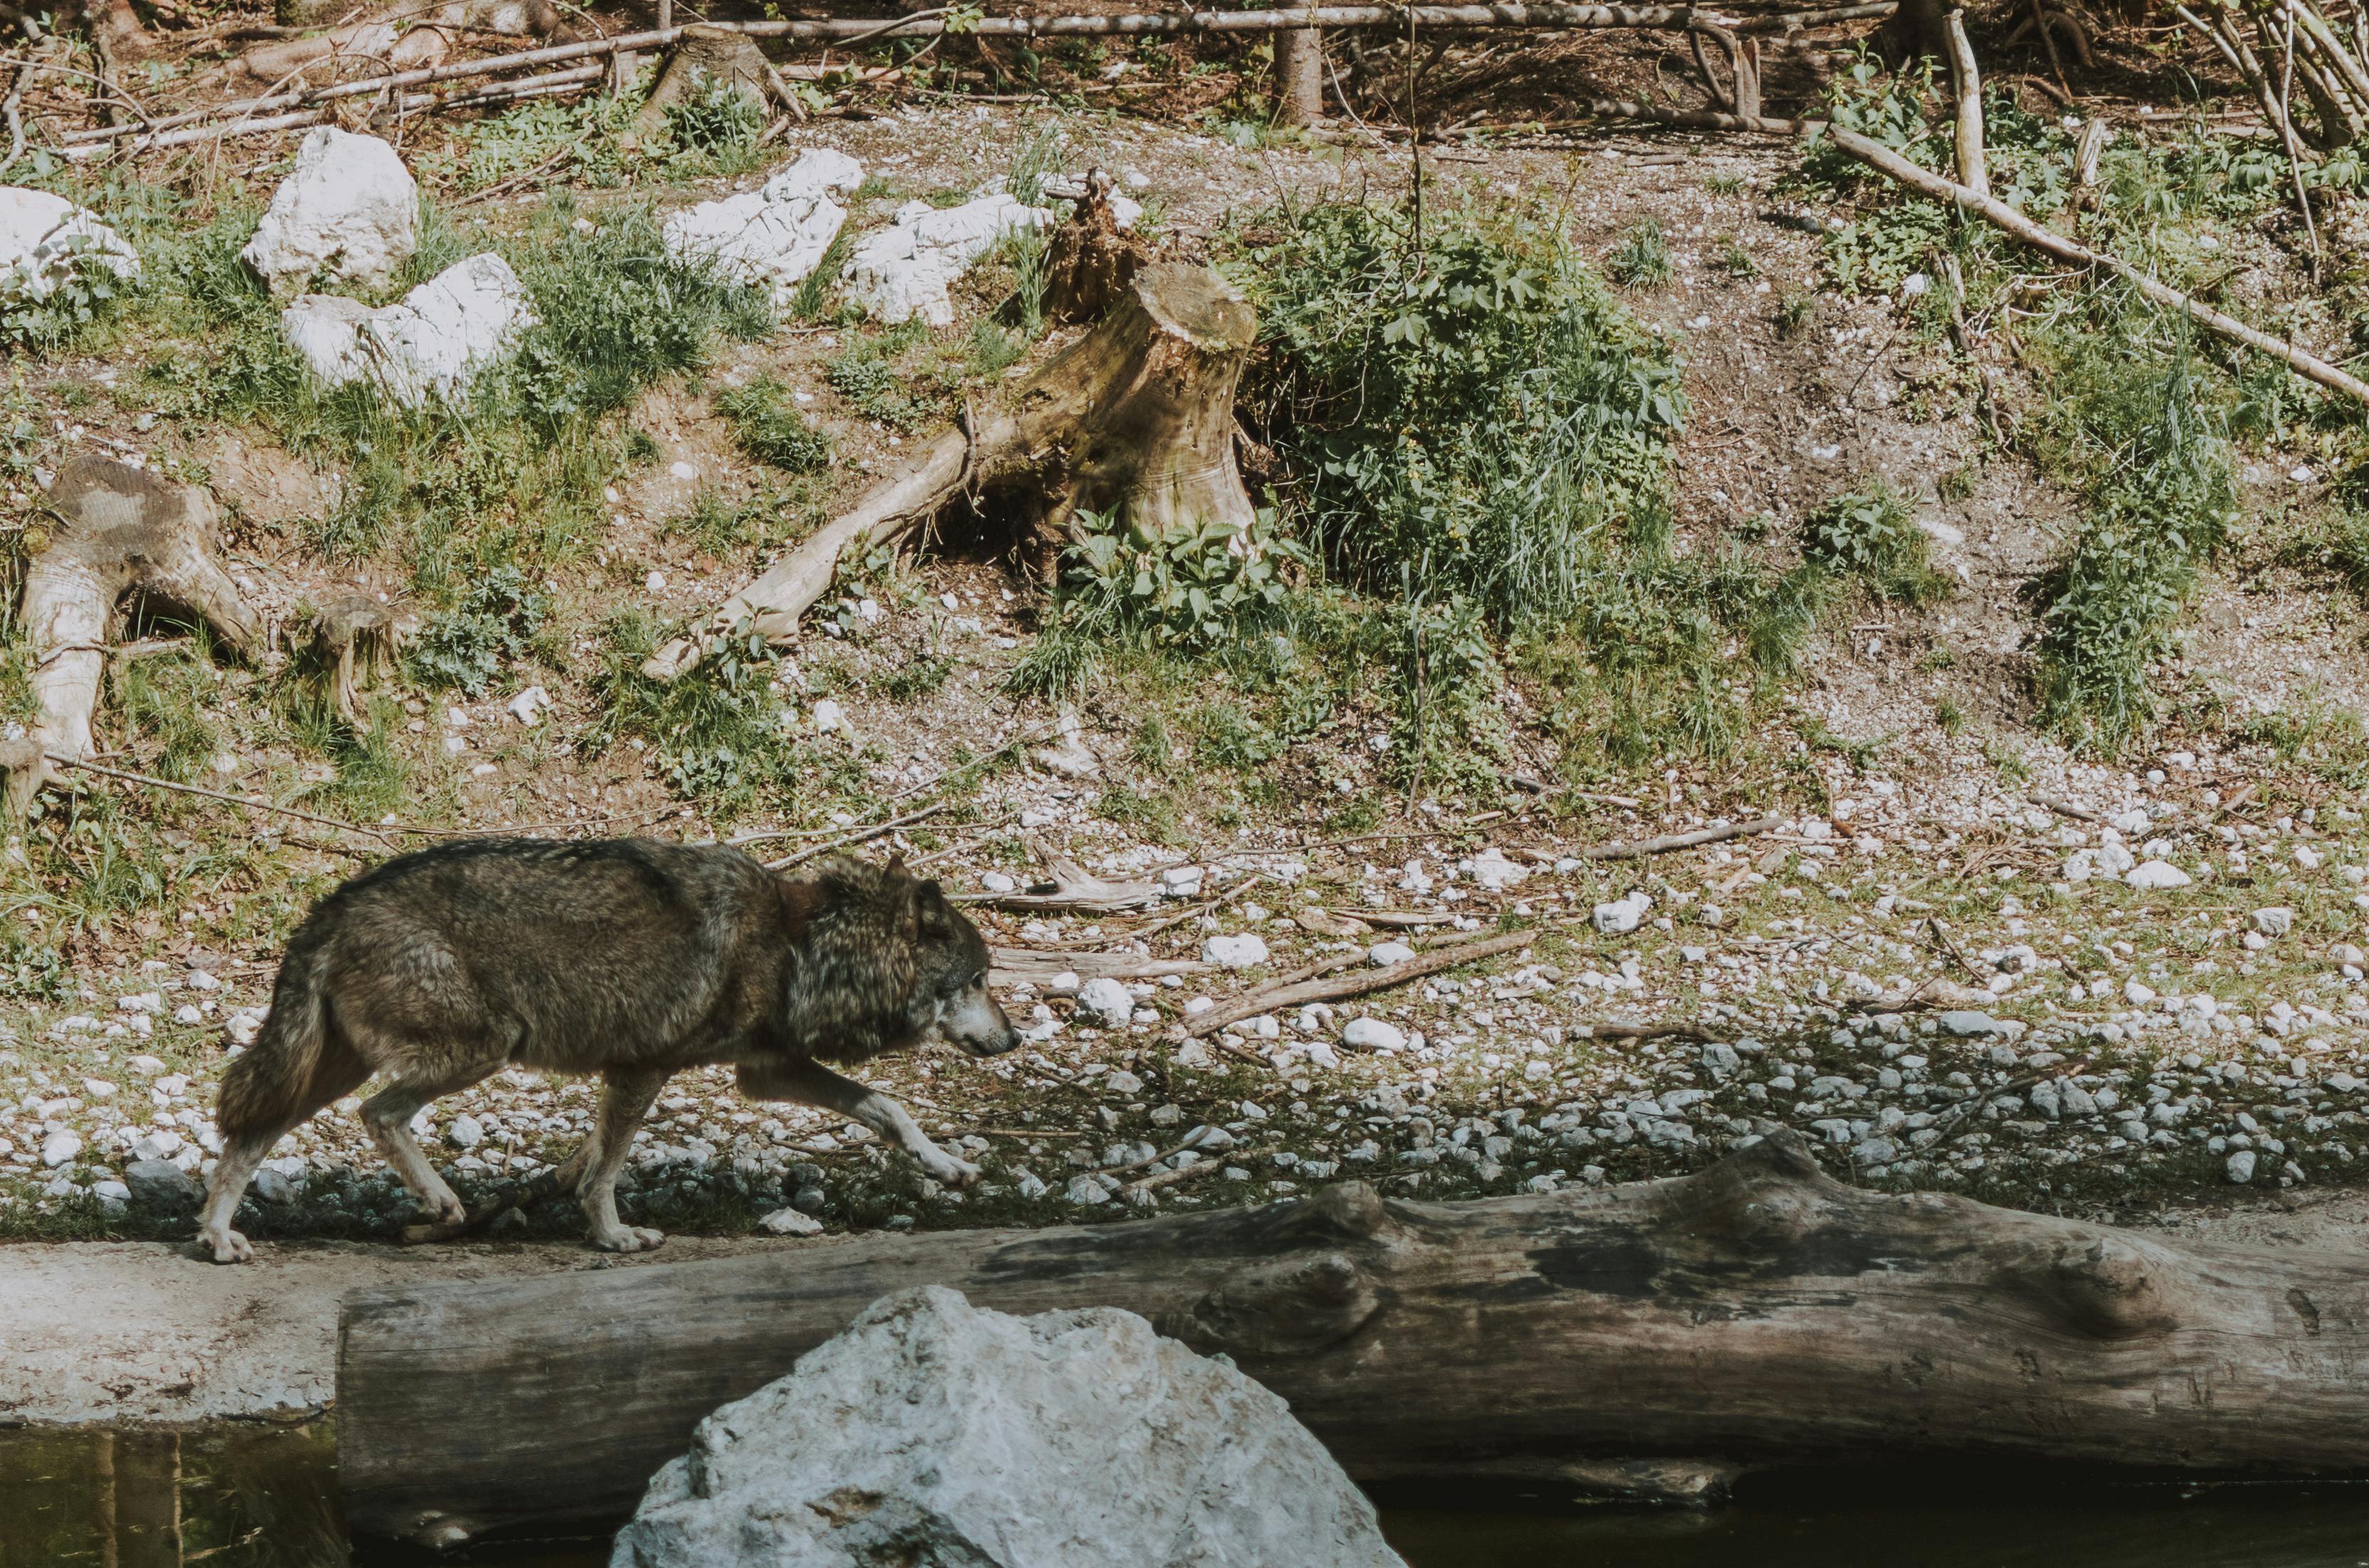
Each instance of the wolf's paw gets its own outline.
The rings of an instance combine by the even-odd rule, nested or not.
[[[927,1174],[949,1187],[967,1188],[980,1181],[982,1173],[979,1166],[938,1150],[935,1159],[924,1159],[923,1163]]]
[[[220,1265],[252,1261],[254,1254],[252,1244],[240,1233],[231,1229],[207,1231],[201,1238],[200,1244],[212,1261]]]
[[[593,1244],[600,1250],[623,1253],[631,1253],[654,1250],[663,1243],[665,1237],[661,1231],[647,1228],[619,1226],[607,1231],[597,1233],[592,1237]]]
[[[465,1203],[458,1196],[448,1193],[441,1197],[422,1204],[421,1214],[430,1223],[452,1225],[464,1224],[468,1218]]]

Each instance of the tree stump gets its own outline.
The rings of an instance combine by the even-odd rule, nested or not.
[[[260,645],[260,622],[215,559],[216,509],[206,493],[112,460],[84,456],[68,460],[48,490],[48,506],[65,521],[36,549],[25,582],[21,617],[35,659],[32,685],[40,715],[18,755],[8,758],[5,808],[10,819],[23,815],[53,772],[52,758],[85,760],[94,750],[91,726],[109,648],[127,601],[207,624],[232,652],[250,658]]]
[[[1991,1460],[2214,1477],[2369,1474],[2369,1253],[2195,1244],[1932,1194],[1896,1195],[1841,1185],[1789,1131],[1684,1179],[1451,1203],[1388,1200],[1354,1182],[1276,1204],[1085,1227],[860,1237],[728,1260],[356,1293],[341,1312],[337,1402],[346,1517],[354,1531],[454,1543],[498,1528],[600,1528],[623,1517],[705,1413],[772,1380],[883,1293],[934,1282],[1008,1313],[1104,1305],[1134,1310],[1195,1349],[1224,1353],[1279,1395],[1360,1481],[1485,1479],[1576,1489],[1677,1491],[1752,1467]]]
[[[1079,536],[1078,513],[1117,514],[1154,533],[1216,522],[1239,532],[1254,519],[1233,452],[1235,384],[1255,337],[1256,315],[1243,296],[1210,268],[1159,262],[1140,267],[1103,321],[1029,377],[1005,406],[980,412],[930,444],[906,470],[884,481],[717,608],[698,631],[662,647],[642,668],[653,679],[673,679],[695,667],[712,641],[742,627],[779,643],[794,638],[801,615],[828,589],[842,556],[901,539],[955,498],[991,489],[1024,493],[1038,505],[1040,532],[1053,542]]]

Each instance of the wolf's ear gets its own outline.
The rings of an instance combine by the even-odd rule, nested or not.
[[[908,905],[911,932],[915,938],[942,937],[953,928],[955,910],[936,879],[918,880],[911,882]]]
[[[894,852],[883,868],[885,873],[894,876],[908,876],[905,861],[905,852],[900,849]]]

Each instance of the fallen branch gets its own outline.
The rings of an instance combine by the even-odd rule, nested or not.
[[[2055,814],[2072,819],[2103,826],[2108,820],[2102,813],[2052,796],[2034,795],[2031,797],[2034,803]]]
[[[1775,831],[1782,823],[1778,818],[1764,818],[1683,833],[1639,841],[1621,841],[1574,851],[1576,858],[1597,860],[1619,860],[1644,857],[1748,836],[1757,836]]]
[[[1204,1038],[1230,1024],[1283,1009],[1316,1002],[1343,1000],[1394,988],[1435,973],[1535,944],[1545,932],[1535,929],[1459,942],[1432,950],[1396,964],[1351,974],[1268,985],[1184,1022],[1183,1038]]]
[[[765,864],[768,870],[782,871],[829,853],[876,838],[896,830],[922,820],[949,809],[951,803],[941,802],[853,831],[825,843],[810,847]]]
[[[1505,4],[1482,6],[1347,6],[1240,11],[1180,11],[1114,15],[1013,16],[956,18],[940,10],[883,23],[852,18],[786,19],[692,24],[761,39],[833,43],[928,38],[956,32],[994,39],[1292,32],[1312,28],[1333,30],[1402,30],[1409,25],[1455,31],[1502,29],[1545,31],[1610,29],[1665,30],[1731,37],[1737,31],[1786,31],[1790,20],[1803,26],[1890,13],[1893,6],[1850,7],[1743,22],[1693,7]],[[462,62],[442,63],[190,109],[145,123],[150,132],[223,117],[245,116],[556,63],[667,47],[678,41],[689,29],[670,27]],[[1792,131],[1791,121],[1740,122],[1735,116],[1701,117],[1640,104],[1617,104],[1619,116],[1722,129]],[[130,132],[131,127],[100,127],[67,134],[68,146],[109,141]]]
[[[1889,177],[1928,197],[1980,217],[2027,246],[2077,266],[2109,269],[2150,300],[2180,311],[2214,335],[2283,362],[2305,379],[2369,406],[2369,384],[2291,343],[2284,343],[2217,311],[2116,258],[2050,230],[2007,203],[1977,192],[1917,165],[1889,148],[1841,127],[1828,125],[1820,132],[1850,155]]]
[[[1596,1040],[1644,1041],[1670,1038],[1706,1040],[1716,1038],[1701,1023],[1668,1023],[1651,1024],[1634,1024],[1613,1023],[1596,1024],[1588,1027],[1588,1037]]]
[[[1960,182],[1981,197],[1990,195],[1985,155],[1985,128],[1979,70],[1964,29],[1964,12],[1954,8],[1945,18],[1944,29],[1949,47],[1955,100],[1954,152]]]
[[[1074,974],[1082,980],[1101,978],[1122,979],[1150,979],[1203,973],[1211,967],[1198,960],[1149,958],[1122,953],[994,947],[991,951],[990,985],[1006,986],[1024,982],[1041,985],[1065,974]]]
[[[1224,1168],[1228,1164],[1259,1160],[1276,1152],[1272,1145],[1253,1150],[1235,1150],[1196,1161],[1187,1166],[1155,1173],[1122,1186],[1119,1196],[1130,1203],[1139,1203],[1154,1190],[1201,1176]]]

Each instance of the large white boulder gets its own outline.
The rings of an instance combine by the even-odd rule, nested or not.
[[[846,220],[846,210],[837,202],[861,187],[864,175],[857,160],[833,149],[809,149],[757,190],[700,204],[670,215],[662,227],[668,254],[681,260],[709,260],[729,280],[768,288],[779,307],[818,267]]]
[[[42,301],[71,276],[77,260],[104,268],[120,278],[136,277],[139,268],[138,253],[113,230],[74,203],[50,192],[20,188],[0,188],[0,299]]]
[[[949,290],[977,259],[1008,235],[1042,227],[1055,220],[1049,209],[1026,206],[1007,193],[994,192],[950,209],[935,210],[918,200],[898,210],[893,226],[866,236],[855,246],[843,275],[849,296],[876,320],[894,325],[919,315],[933,326],[946,326],[954,319]]]
[[[1108,1308],[1017,1317],[971,1307],[956,1291],[931,1286],[884,1297],[781,1379],[703,1420],[688,1454],[662,1467],[612,1549],[612,1568],[869,1568],[925,1562],[994,1568],[1404,1568],[1379,1534],[1372,1506],[1278,1398],[1231,1368],[1157,1334],[1141,1316]]]
[[[369,288],[385,288],[417,250],[418,198],[416,183],[395,149],[383,140],[325,126],[311,130],[299,150],[294,167],[280,187],[241,258],[274,290],[301,286],[324,270],[333,280]]]
[[[411,291],[396,304],[373,310],[341,296],[303,294],[282,313],[283,335],[319,379],[329,385],[372,379],[393,400],[413,407],[434,397],[458,403],[474,378],[512,349],[535,318],[520,279],[498,255],[489,252],[467,258]]]

